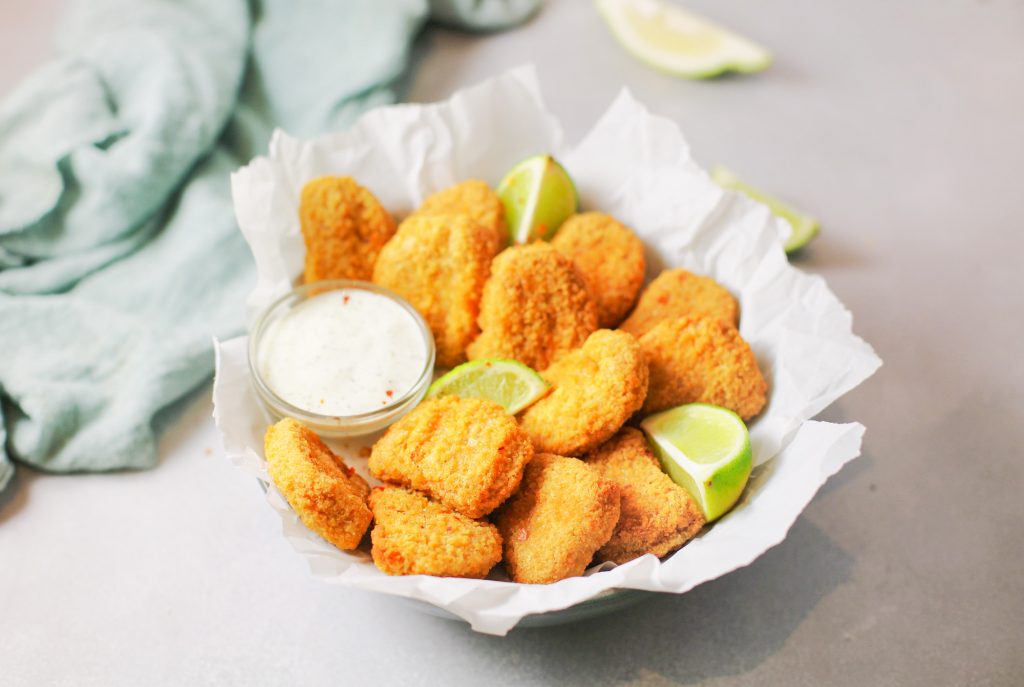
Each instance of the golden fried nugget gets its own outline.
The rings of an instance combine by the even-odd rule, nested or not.
[[[370,191],[362,187],[350,177],[322,177],[308,182],[302,189],[299,212],[301,228],[306,246],[304,279],[306,283],[327,279],[348,279],[369,280],[379,252],[396,231],[395,222]]]
[[[390,427],[374,446],[368,463],[371,473],[379,479],[420,491],[437,501],[471,518],[478,518],[492,511],[515,491],[521,480],[524,466],[534,457],[529,439],[517,423],[499,404],[484,399],[462,399],[456,396],[446,396],[426,401]]]
[[[552,240],[551,245],[571,259],[581,276],[596,307],[598,327],[609,328],[617,326],[634,305],[643,282],[645,267],[643,245],[639,238],[625,226],[609,215],[597,212],[589,212],[575,215],[564,222]]]
[[[365,480],[329,449],[314,432],[293,419],[286,418],[267,428],[265,436],[265,453],[270,477],[304,524],[327,541],[343,550],[356,549],[370,524],[372,515],[366,503],[369,487]]]
[[[576,456],[595,448],[613,436],[643,404],[648,390],[648,367],[636,339],[625,332],[599,329],[589,337],[582,347],[568,353],[541,374],[553,387],[551,393],[523,411],[520,417],[521,425],[533,443],[535,450]]]
[[[474,520],[431,501],[421,494],[399,487],[375,487],[368,498],[375,522],[371,535],[373,559],[378,568],[389,575],[408,575],[421,574],[450,577],[483,578],[502,558],[502,541],[496,527],[485,520]]]
[[[442,215],[463,214],[468,215],[471,220],[485,228],[493,238],[494,244],[494,255],[508,244],[508,231],[506,223],[504,206],[498,194],[484,181],[472,179],[461,182],[428,197],[413,215],[435,214]]]
[[[597,328],[595,307],[582,280],[570,260],[545,243],[538,242],[530,245],[511,247],[499,254],[492,263],[491,274],[484,289],[479,320],[481,335],[467,348],[468,358],[513,358],[539,371],[544,369],[565,352],[578,347]]]
[[[739,325],[739,307],[735,298],[723,287],[709,277],[695,274],[683,269],[668,269],[657,276],[643,292],[635,309],[619,328],[639,338],[664,320],[693,315],[715,316],[734,326]]]
[[[661,468],[642,433],[637,429],[626,427],[610,440],[586,457],[586,463],[596,470],[601,477],[618,485],[621,495],[621,514],[613,535],[596,554],[599,559],[621,564],[645,554],[650,553],[660,558],[677,549],[696,535],[706,522],[697,503],[686,489],[676,484]]]
[[[381,251],[373,271],[373,281],[402,295],[423,315],[435,338],[438,366],[448,368],[465,361],[465,348],[479,333],[477,321],[482,293],[496,249],[490,230],[476,224],[466,215],[414,215],[405,219],[400,225],[397,233]]]
[[[515,582],[545,584],[583,573],[596,552],[611,538],[620,514],[619,488],[612,482],[600,478],[597,472],[579,459],[541,453],[527,466],[521,488],[498,512],[495,521],[503,539],[504,558],[509,575]]]
[[[736,412],[744,421],[757,415],[766,403],[767,383],[759,369],[752,349],[733,326],[715,317],[687,317],[668,320],[656,326],[638,340],[649,366],[650,380],[648,395],[643,407],[643,413],[651,413],[686,403],[699,402],[722,406]]]

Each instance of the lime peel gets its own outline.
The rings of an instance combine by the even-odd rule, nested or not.
[[[482,398],[499,403],[511,414],[516,414],[543,397],[550,390],[550,385],[533,369],[515,360],[501,359],[478,359],[459,365],[432,383],[427,392],[427,398],[450,395],[455,395],[465,398]]]
[[[775,216],[785,220],[790,226],[791,230],[784,244],[784,249],[787,254],[793,253],[803,248],[817,235],[820,229],[820,222],[814,217],[744,182],[733,172],[723,167],[718,166],[712,172],[712,179],[722,187],[740,192],[755,200],[767,206]]]

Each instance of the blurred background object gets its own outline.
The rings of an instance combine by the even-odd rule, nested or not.
[[[342,128],[369,107],[397,101],[413,41],[429,18],[428,5],[410,0],[390,3],[269,0],[251,4],[243,0],[83,0],[68,4],[58,35],[56,56],[20,82],[0,106],[0,322],[0,346],[7,360],[0,370],[0,421],[8,436],[0,448],[0,491],[10,481],[12,459],[56,473],[151,467],[157,463],[154,417],[211,377],[213,366],[212,337],[225,338],[242,331],[243,300],[253,279],[252,259],[236,227],[230,203],[229,174],[264,150],[275,126],[304,137]],[[481,2],[434,0],[431,6],[448,22],[472,30],[490,30],[519,23],[536,8],[535,1]]]
[[[668,0],[595,0],[595,4],[614,35],[631,54],[658,70],[685,78],[706,79],[730,72],[755,73],[767,69],[773,59],[767,49]]]

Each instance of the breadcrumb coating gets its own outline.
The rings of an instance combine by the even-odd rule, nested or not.
[[[426,401],[390,427],[374,446],[368,463],[371,473],[378,479],[420,491],[437,501],[471,518],[478,518],[489,513],[513,493],[520,483],[524,467],[533,458],[533,450],[528,437],[515,420],[498,404],[484,399],[462,399],[456,396],[446,396]]]
[[[370,280],[378,254],[396,231],[394,220],[372,193],[350,177],[327,177],[312,180],[303,187],[300,200],[300,224],[306,247],[304,279],[307,283],[327,279],[347,279]]]
[[[400,225],[397,234],[382,248],[373,272],[373,281],[402,295],[422,314],[435,337],[437,366],[444,368],[453,367],[466,360],[465,348],[479,333],[477,322],[482,294],[497,249],[491,230],[475,223],[466,215],[417,215],[406,218]]]
[[[488,231],[494,242],[493,253],[496,254],[508,244],[508,232],[504,206],[499,196],[485,181],[470,179],[451,186],[426,198],[414,215],[436,214],[441,215],[465,214],[475,223],[480,225]]]
[[[511,247],[499,254],[492,263],[491,275],[484,288],[479,320],[481,335],[467,348],[468,358],[512,358],[541,372],[563,354],[581,345],[596,328],[596,311],[583,282],[570,260],[545,243],[537,242],[529,245]]]
[[[627,426],[610,440],[585,458],[586,463],[596,470],[601,477],[617,484],[621,494],[621,514],[613,535],[596,554],[599,559],[621,564],[645,554],[650,553],[660,558],[679,548],[697,534],[706,522],[699,506],[686,489],[676,484],[662,469],[641,431]]]
[[[600,212],[587,212],[574,215],[564,222],[552,240],[551,245],[564,255],[570,258],[580,274],[596,307],[598,327],[611,329],[620,323],[635,303],[644,279],[645,265],[643,244],[631,230],[611,216]]]
[[[368,498],[375,522],[371,535],[373,559],[378,568],[389,575],[410,575],[421,574],[450,577],[484,578],[502,557],[502,541],[496,527],[485,520],[474,520],[431,501],[421,494],[399,487],[375,487]]]
[[[373,516],[366,504],[369,487],[365,480],[329,449],[315,433],[294,419],[286,418],[267,428],[265,436],[265,453],[270,477],[304,524],[332,544],[343,550],[356,549],[370,524]]]
[[[664,270],[653,280],[642,293],[634,310],[619,328],[639,338],[665,320],[688,316],[710,316],[719,318],[735,327],[739,325],[739,307],[735,298],[723,287],[709,277],[695,274],[683,269]]]
[[[503,539],[504,559],[510,577],[517,583],[546,584],[583,573],[595,554],[611,537],[620,514],[619,488],[613,483],[600,478],[596,471],[579,459],[541,453],[527,467],[520,489],[498,513],[495,520]]]
[[[521,425],[529,436],[536,450],[564,455],[577,456],[595,448],[613,436],[643,404],[648,391],[648,367],[637,340],[625,332],[609,330],[598,330],[592,334],[580,348],[568,353],[541,374],[554,387],[549,394],[525,410],[520,417]]]
[[[699,402],[722,406],[735,412],[745,421],[759,413],[766,403],[768,385],[757,365],[753,351],[734,326],[714,317],[683,317],[662,322],[638,340],[649,366],[650,380],[648,395],[642,410],[648,414],[686,403]]]

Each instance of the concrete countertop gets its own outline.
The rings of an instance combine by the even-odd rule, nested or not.
[[[699,161],[722,164],[822,217],[824,231],[797,265],[823,277],[854,314],[855,331],[874,346],[886,364],[877,375],[822,414],[824,419],[866,424],[864,454],[826,484],[783,542],[751,566],[678,597],[664,595],[606,617],[549,629],[517,630],[504,639],[473,634],[466,626],[424,616],[386,597],[314,582],[280,535],[278,523],[255,484],[223,460],[206,390],[185,405],[181,421],[162,438],[162,465],[148,472],[54,478],[20,468],[15,493],[0,504],[0,680],[4,685],[340,684],[457,685],[1018,685],[1024,683],[1024,459],[1024,356],[1024,206],[1024,5],[1010,0],[962,0],[855,3],[700,1],[686,3],[773,48],[777,63],[765,74],[707,82],[674,80],[638,64],[614,42],[589,3],[557,0],[523,28],[483,38],[432,28],[420,40],[409,100],[429,101],[524,61],[536,63],[546,97],[572,140],[581,136],[624,84],[655,112],[680,122]],[[0,8],[0,97],[45,54],[59,3],[51,0]]]

